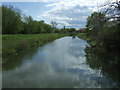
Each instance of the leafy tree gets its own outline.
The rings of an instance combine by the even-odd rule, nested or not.
[[[89,34],[87,34],[91,39],[92,43],[94,41],[96,46],[102,46],[106,48],[106,50],[111,51],[119,51],[117,50],[120,46],[120,23],[119,21],[120,15],[118,15],[120,11],[118,4],[119,6],[120,4],[117,2],[112,2],[113,5],[109,4],[106,5],[110,6],[106,8],[107,11],[105,12],[105,8],[103,11],[99,12],[93,12],[87,19],[87,23],[86,28],[87,26],[86,32]],[[110,13],[113,12],[115,13]],[[116,4],[118,5],[115,5]]]
[[[6,7],[8,6],[2,6],[2,15],[3,21],[2,19],[3,29],[3,34],[15,34],[19,33],[26,34],[31,34],[46,33],[51,33],[58,32],[58,29],[56,28],[57,24],[54,20],[53,22],[52,20],[51,25],[45,23],[43,20],[39,21],[33,20],[34,19],[30,16],[21,15],[21,11],[19,9],[15,8],[11,7],[13,6]]]
[[[66,28],[64,27],[58,32],[63,33],[76,33],[76,29],[74,28]]]
[[[99,43],[101,39],[102,33],[103,28],[105,23],[105,15],[103,13],[99,12],[94,12],[91,14],[92,15],[87,18],[87,23],[86,28],[87,26],[87,31],[93,40],[94,40]]]
[[[55,28],[57,27],[57,22],[55,21],[51,21],[51,26]]]
[[[0,34],[2,34],[2,13],[0,13]],[[2,7],[0,5],[0,12],[2,12]]]
[[[3,29],[2,33],[5,34],[12,34],[19,33],[22,29],[23,31],[23,23],[22,23],[20,11],[14,11],[19,9],[16,9],[11,6],[8,8],[8,7],[3,5],[2,8],[2,29]]]

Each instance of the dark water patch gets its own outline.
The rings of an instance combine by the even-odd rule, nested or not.
[[[100,47],[99,49],[89,47],[87,48],[86,49],[86,60],[87,64],[91,67],[90,68],[97,70],[101,70],[101,74],[107,78],[108,78],[113,82],[115,81],[117,83],[117,87],[120,87],[120,74],[119,70],[120,66],[120,56],[118,52],[109,52],[105,51],[103,52],[99,51]]]

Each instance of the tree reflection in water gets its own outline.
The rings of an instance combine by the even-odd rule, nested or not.
[[[98,69],[101,70],[101,74],[111,79],[112,81],[117,82],[118,86],[119,88],[120,86],[120,71],[119,73],[120,65],[120,56],[118,52],[109,52],[105,51],[105,50],[104,48],[100,48],[96,47],[95,48],[91,47],[87,47],[85,51],[86,53],[86,60],[87,64],[91,67],[90,68],[94,69]]]
[[[2,59],[6,59],[10,62],[8,62],[4,64],[2,64],[2,70],[4,71],[8,71],[16,68],[20,66],[22,66],[20,65],[24,62],[24,58],[26,60],[27,59],[28,60],[32,60],[28,58],[32,58],[34,54],[35,55],[37,52],[37,48],[32,48],[31,50],[23,52],[21,54],[14,56],[16,55],[11,55],[7,57],[6,57]]]

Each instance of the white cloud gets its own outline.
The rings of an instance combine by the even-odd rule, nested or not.
[[[71,26],[72,25],[65,21],[57,21],[57,23],[63,25],[67,26]]]
[[[93,11],[97,11],[98,7],[97,9],[97,6],[104,2],[109,1],[111,0],[27,0],[26,1],[26,2],[29,1],[28,2],[32,1],[35,2],[39,1],[37,2],[55,2],[53,3],[48,3],[46,6],[46,7],[51,8],[53,9],[46,11],[45,12],[41,14],[36,17],[37,19],[41,19],[46,20],[47,23],[50,23],[50,21],[54,20],[58,22],[59,23],[59,27],[61,27],[62,28],[65,24],[65,26],[69,26],[73,27],[72,26],[76,28],[85,27],[87,16],[89,16]],[[4,0],[4,2],[7,1],[24,1],[24,0]],[[27,12],[26,9],[25,12]]]
[[[59,25],[61,22],[61,27],[64,27],[62,26],[63,24],[67,26],[72,26],[76,28],[81,28],[77,26],[81,26],[84,27],[86,22],[87,16],[89,16],[93,11],[97,11],[98,8],[97,7],[99,4],[104,2],[107,0],[61,0],[60,2],[52,3],[53,4],[48,4],[47,7],[52,7],[52,9],[43,13],[42,15],[38,16],[39,17],[46,18],[50,20],[57,20],[55,21],[59,22]]]
[[[0,2],[58,2],[62,0],[60,0],[0,0]]]
[[[23,12],[27,13],[31,11],[28,10],[23,10]]]

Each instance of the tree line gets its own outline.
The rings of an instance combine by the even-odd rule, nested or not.
[[[117,1],[113,2],[107,3],[99,7],[101,8],[100,11],[96,12],[94,12],[90,15],[92,16],[88,16],[87,21],[86,30],[87,36],[91,37],[90,38],[90,42],[93,42],[93,46],[97,46],[104,47],[108,50],[111,51],[118,51],[118,49],[120,46],[120,1]]]
[[[46,33],[53,33],[58,32],[58,29],[56,28],[56,24],[53,20],[51,23],[52,23],[51,25],[47,24],[42,20],[41,21],[33,20],[34,19],[30,16],[23,15],[19,9],[17,8],[12,7],[14,6],[7,6],[3,5],[1,6],[2,8],[2,34],[31,34]]]
[[[57,27],[58,23],[55,21],[51,21],[51,24],[50,25],[45,23],[43,20],[38,21],[33,19],[31,16],[27,16],[21,13],[21,10],[15,7],[11,6],[2,5],[0,8],[2,7],[2,34],[32,34],[47,33],[69,33],[76,32],[76,29],[74,28],[68,28],[58,29]]]

